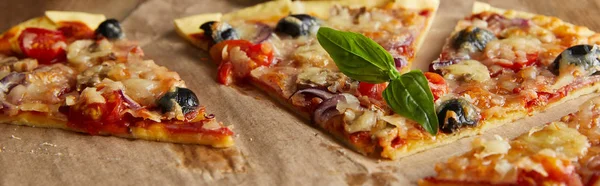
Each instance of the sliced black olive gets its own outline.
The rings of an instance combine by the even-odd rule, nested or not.
[[[198,99],[194,93],[190,90],[186,88],[177,87],[174,92],[168,92],[160,98],[157,102],[157,104],[161,109],[163,113],[173,111],[175,108],[175,104],[178,104],[181,108],[184,115],[190,112],[195,110],[199,105]]]
[[[449,134],[454,132],[461,128],[466,127],[472,127],[476,126],[479,120],[479,115],[475,107],[467,101],[463,99],[452,99],[442,103],[437,114],[438,119],[439,123],[439,129],[443,132]]]
[[[274,31],[281,33],[289,35],[293,37],[302,36],[310,34],[313,29],[317,26],[319,26],[317,19],[309,15],[305,14],[295,14],[284,17],[279,21]]]
[[[215,43],[217,43],[221,42],[225,40],[232,40],[239,39],[239,37],[235,29],[231,27],[232,26],[227,23],[223,22],[210,21],[201,25],[200,28],[204,31],[204,35],[207,37],[212,38]]]
[[[457,50],[471,53],[474,52],[483,51],[485,47],[488,42],[496,39],[496,36],[491,32],[487,30],[476,27],[471,26],[462,30],[453,37],[453,41],[452,46]]]
[[[124,37],[124,35],[122,29],[118,20],[114,19],[108,19],[101,23],[95,31],[95,33],[103,36],[109,39],[119,39]]]
[[[571,65],[574,65],[578,67],[581,67],[584,72],[584,75],[591,75],[599,71],[600,71],[600,58],[599,60],[600,51],[596,45],[577,45],[566,49],[558,56],[550,66],[550,70],[556,75],[559,75],[561,70],[566,68]]]

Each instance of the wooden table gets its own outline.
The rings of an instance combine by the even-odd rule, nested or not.
[[[100,13],[122,20],[128,38],[139,41],[148,58],[155,59],[157,63],[179,72],[190,88],[198,93],[200,101],[223,122],[235,124],[237,147],[228,149],[213,149],[201,146],[172,144],[142,141],[130,141],[112,137],[89,136],[58,130],[49,130],[0,124],[0,185],[36,184],[63,185],[67,184],[84,185],[104,184],[109,185],[195,185],[199,184],[242,185],[334,185],[391,184],[404,185],[415,184],[417,179],[433,174],[433,164],[469,149],[470,139],[460,140],[453,144],[434,149],[395,161],[382,161],[366,158],[349,150],[323,132],[309,126],[291,112],[270,101],[268,97],[252,89],[241,90],[245,96],[240,96],[240,90],[219,85],[213,80],[216,75],[214,64],[199,61],[205,54],[194,48],[174,33],[171,20],[175,18],[211,11],[228,11],[258,3],[251,0],[52,0],[13,0],[0,3],[0,30],[5,30],[11,26],[27,19],[42,15],[44,10],[68,10]],[[555,16],[575,24],[587,26],[594,30],[600,30],[600,0],[578,1],[550,0],[486,0],[495,6]],[[457,20],[469,14],[473,0],[442,0],[441,6],[433,27],[424,44],[423,50],[418,53],[415,68],[424,68],[435,59]],[[577,107],[550,109],[546,115],[538,115],[524,120],[518,124],[504,127],[487,135],[498,134],[510,138],[526,131],[531,127],[560,118],[563,114],[574,111]]]

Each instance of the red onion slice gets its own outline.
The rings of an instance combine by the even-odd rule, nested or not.
[[[125,93],[121,90],[116,91],[120,94],[123,99],[131,109],[136,110],[140,109],[141,108],[143,107],[128,96],[125,94],[123,94]]]
[[[252,43],[257,44],[261,43],[269,38],[273,32],[273,28],[272,30],[268,25],[260,23],[256,24],[256,31],[258,34],[252,38]]]
[[[408,65],[408,63],[406,59],[402,57],[395,57],[394,60],[396,69],[399,71],[403,68]]]
[[[14,72],[9,74],[0,80],[0,91],[3,91],[1,92],[6,93],[10,91],[10,89],[11,89],[19,84],[23,83],[23,82],[25,79],[26,75],[22,73],[14,73]]]
[[[338,94],[322,102],[314,112],[313,115],[313,121],[318,124],[322,126],[323,126],[325,122],[329,120],[332,117],[341,114],[336,108],[337,104],[340,102],[345,102],[346,100],[345,96],[341,94]]]
[[[290,99],[295,96],[301,94],[309,93],[322,99],[325,100],[329,99],[334,96],[334,94],[327,91],[315,88],[308,88],[300,90],[299,90],[290,96]]]

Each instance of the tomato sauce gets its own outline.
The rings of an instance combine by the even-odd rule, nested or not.
[[[86,104],[84,103],[79,103],[69,107],[61,107],[60,112],[68,116],[68,121],[67,126],[83,131],[93,135],[105,134],[122,135],[130,133],[130,127],[137,127],[148,128],[154,125],[162,125],[166,131],[173,134],[182,133],[197,133],[218,136],[234,134],[229,128],[224,127],[214,130],[206,129],[202,126],[211,119],[206,119],[195,122],[186,122],[193,119],[199,114],[196,110],[185,115],[187,121],[183,121],[173,120],[157,122],[134,117],[129,114],[123,113],[127,108],[121,95],[115,91],[111,93],[104,93],[103,96],[106,100],[105,104],[97,103]]]
[[[95,38],[95,32],[86,25],[84,23],[78,22],[60,22],[59,25],[60,25],[58,29],[67,39],[69,43],[73,42],[77,40],[86,39],[91,39]]]

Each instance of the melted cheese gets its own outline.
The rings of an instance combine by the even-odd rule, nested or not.
[[[447,73],[445,76],[450,79],[464,78],[465,80],[470,81],[470,80],[480,82],[485,82],[491,79],[490,77],[490,73],[487,67],[478,61],[474,60],[466,60],[459,63],[448,66],[443,68]]]

